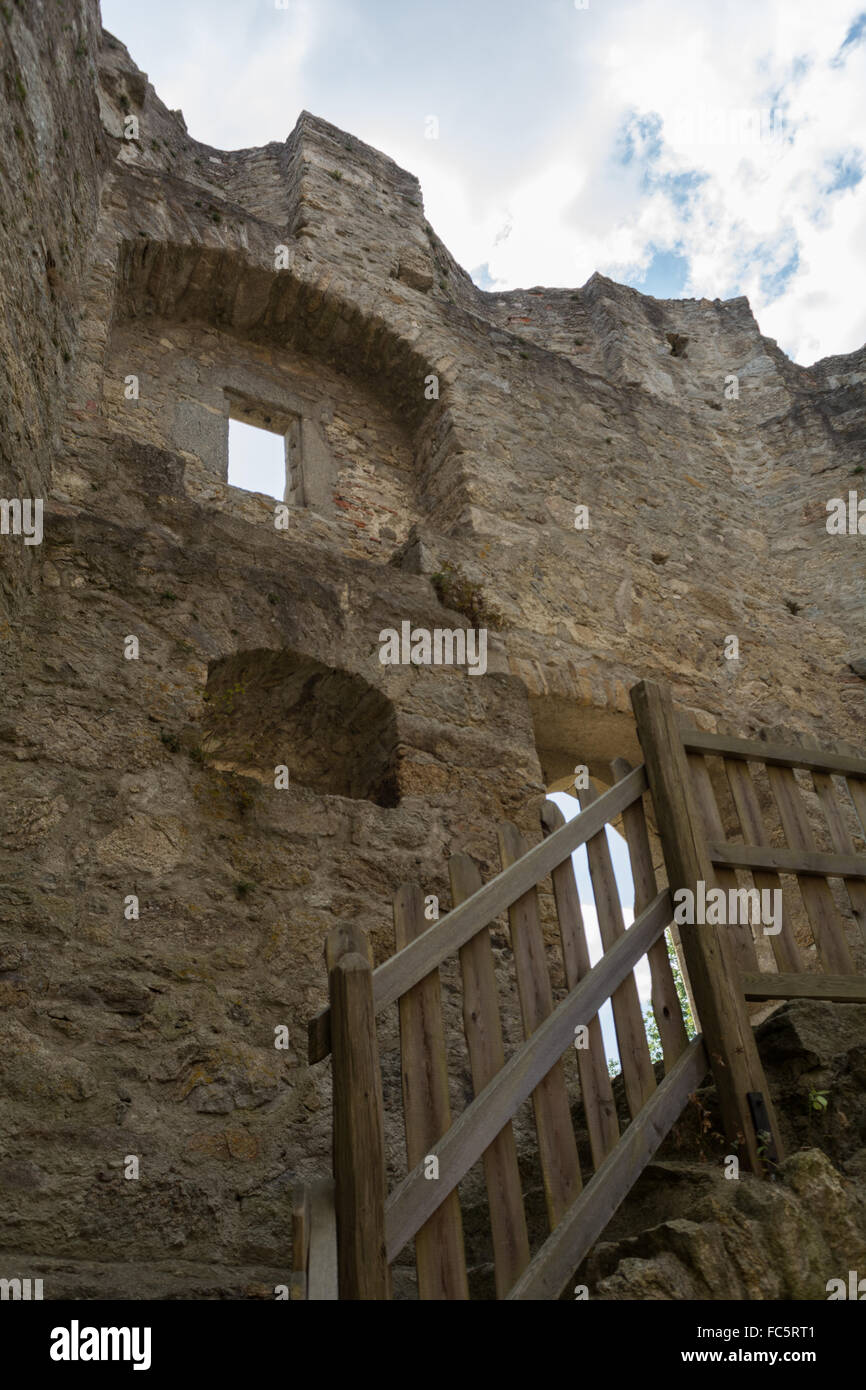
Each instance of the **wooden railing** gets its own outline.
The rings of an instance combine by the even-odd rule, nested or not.
[[[543,840],[531,848],[513,824],[498,830],[502,871],[484,885],[474,861],[459,853],[449,861],[453,908],[439,922],[427,925],[421,888],[406,883],[394,899],[396,954],[374,971],[367,936],[354,925],[338,926],[326,942],[330,1004],[309,1025],[309,1061],[333,1058],[334,1180],[339,1295],[343,1299],[389,1299],[392,1263],[413,1239],[420,1299],[466,1299],[469,1293],[458,1185],[480,1161],[487,1190],[497,1298],[557,1298],[712,1066],[728,1139],[753,1171],[782,1156],[778,1131],[747,1011],[746,999],[797,997],[805,979],[791,931],[773,938],[779,972],[760,977],[749,928],[683,924],[679,936],[703,1033],[689,1043],[665,941],[677,889],[736,884],[735,870],[749,864],[758,886],[781,872],[796,872],[830,984],[807,997],[865,998],[841,926],[830,923],[825,875],[841,874],[862,927],[866,870],[829,785],[831,774],[844,774],[866,830],[866,762],[805,750],[775,749],[681,729],[666,691],[645,682],[631,693],[645,765],[613,764],[614,785],[602,795],[581,793],[581,813],[567,824],[551,801],[542,810]],[[408,1171],[387,1194],[382,1091],[376,1017],[397,1001],[399,1008],[404,1126]],[[454,1059],[446,1047],[439,967],[456,953],[459,961],[465,1045],[474,1098],[457,1118],[451,1116],[448,1077]],[[531,1252],[513,1121],[521,1105],[531,1097],[550,1236]],[[507,910],[524,1042],[506,1059],[490,925]],[[745,766],[758,747],[771,775],[791,851],[772,860]],[[791,767],[810,767],[830,826],[833,855],[814,849]],[[722,755],[747,842],[741,846],[726,843],[705,757]],[[626,929],[604,828],[620,822],[628,845],[635,890],[635,922]],[[571,854],[585,844],[604,953],[592,968]],[[555,1003],[537,890],[549,874],[553,887],[566,996]],[[611,999],[629,1122],[621,1132],[597,1013]],[[574,1045],[592,1172],[581,1172],[562,1058]],[[659,1083],[650,1056],[633,970],[647,956],[652,1003],[665,1063]],[[313,1272],[308,1208],[299,1203],[296,1224],[302,1247],[295,1284],[323,1289],[329,1282]],[[658,890],[643,798],[650,789],[669,885]]]
[[[770,934],[775,970],[760,971],[753,936],[748,926],[733,926],[732,937],[745,995],[748,1000],[807,998],[866,1003],[866,976],[856,968],[849,939],[853,926],[866,946],[866,853],[856,850],[854,837],[866,838],[866,759],[800,745],[783,746],[704,733],[680,726],[717,884],[724,892],[737,888],[737,872],[750,871],[755,890],[781,893],[784,904],[781,931]],[[708,760],[718,758],[723,788],[726,784],[744,843],[725,841],[722,818]],[[811,817],[795,772],[796,768],[809,777],[814,794],[813,803],[824,823],[817,826],[833,849],[820,850],[815,843],[816,815]],[[756,779],[766,778],[776,813],[775,838],[784,835],[786,845],[771,844],[771,832],[762,811]],[[793,886],[779,877],[792,874],[812,934],[812,943],[798,941],[792,927],[798,916],[792,896]],[[840,879],[851,914],[850,927],[840,914],[829,881]]]

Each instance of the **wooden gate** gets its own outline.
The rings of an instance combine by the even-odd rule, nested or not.
[[[812,750],[780,749],[702,734],[678,725],[668,692],[645,681],[631,695],[645,763],[634,769],[618,760],[609,791],[581,795],[581,813],[567,825],[553,803],[545,803],[542,842],[530,848],[514,825],[499,827],[502,871],[484,885],[474,861],[458,853],[449,862],[453,908],[428,926],[420,887],[406,883],[394,898],[395,955],[374,970],[367,936],[352,924],[334,929],[326,944],[330,1005],[309,1024],[309,1062],[333,1056],[333,1236],[315,1239],[312,1204],[303,1197],[296,1203],[294,1296],[388,1299],[394,1258],[413,1239],[420,1299],[465,1299],[469,1296],[458,1185],[480,1160],[487,1187],[497,1298],[556,1299],[681,1113],[689,1096],[713,1070],[727,1139],[753,1172],[783,1154],[745,1000],[803,997],[866,1000],[826,878],[840,876],[861,930],[866,922],[866,855],[857,852],[831,776],[844,775],[866,836],[866,761]],[[790,930],[773,938],[777,971],[762,975],[748,926],[681,925],[680,938],[702,1032],[689,1043],[664,939],[678,891],[737,887],[736,870],[751,869],[757,888],[775,885],[779,872],[796,874],[826,975],[806,974]],[[399,1007],[403,1111],[408,1173],[387,1193],[384,1123],[376,1017],[395,1002]],[[452,1120],[439,967],[453,955],[459,960],[465,1045],[475,1098]],[[512,1119],[530,1097],[550,1233],[533,1254],[530,1245]],[[506,1059],[490,925],[507,910],[524,1042]],[[592,968],[570,855],[585,844],[605,954]],[[604,828],[621,817],[635,884],[635,921],[626,930]],[[769,847],[747,762],[757,757],[767,766],[789,843],[786,849]],[[566,996],[555,1003],[536,890],[551,875]],[[597,1012],[611,999],[629,1120],[621,1134]],[[651,975],[653,1007],[664,1057],[664,1077],[658,1082],[650,1057],[633,971],[645,955]],[[726,843],[706,758],[722,756],[746,844]],[[574,1046],[593,1172],[580,1172],[563,1057]],[[835,852],[816,850],[794,775],[794,767],[811,769]],[[658,889],[644,804],[650,793],[669,884]],[[326,1232],[328,1187],[315,1194]]]

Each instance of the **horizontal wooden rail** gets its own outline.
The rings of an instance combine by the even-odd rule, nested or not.
[[[377,1014],[409,990],[527,892],[642,795],[647,788],[645,768],[641,765],[606,792],[588,808],[533,848],[378,968],[373,974],[374,1006]],[[330,1053],[330,1009],[323,1009],[308,1024],[308,1060],[312,1065]]]
[[[703,1038],[699,1036],[691,1042],[560,1222],[507,1295],[508,1300],[555,1300],[574,1273],[682,1112],[690,1094],[700,1086],[707,1073],[709,1065]]]
[[[866,977],[853,975],[766,973],[743,972],[740,977],[745,998],[751,1000],[786,999],[812,999],[830,1002],[855,1002],[866,1003]]]
[[[618,941],[529,1037],[429,1152],[439,1159],[439,1180],[434,1182],[425,1179],[425,1163],[419,1163],[391,1193],[386,1204],[386,1253],[390,1263],[460,1181],[573,1042],[575,1025],[588,1023],[671,922],[673,901],[667,888],[654,899]]]
[[[678,724],[686,751],[760,762],[770,765],[789,767],[866,778],[866,759],[807,746],[774,744],[709,733],[694,729],[683,719]]]
[[[729,843],[712,843],[707,846],[713,865],[734,869],[766,870],[825,878],[829,876],[856,879],[866,879],[866,855],[827,853],[796,848],[748,845]]]

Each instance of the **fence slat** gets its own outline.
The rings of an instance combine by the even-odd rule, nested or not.
[[[490,1215],[497,1297],[502,1299],[529,1261],[530,1252],[514,1133],[510,1118],[482,1154]],[[479,1096],[505,1063],[493,953],[489,930],[486,926],[461,948],[459,957],[462,976],[464,1025],[475,1097]],[[453,904],[457,906],[477,892],[482,882],[478,867],[468,855],[456,854],[448,861]]]
[[[310,1200],[307,1185],[299,1185],[293,1190],[291,1214],[292,1236],[292,1271],[290,1285],[290,1300],[304,1301],[307,1297],[307,1268],[310,1234]]]
[[[845,936],[843,924],[837,913],[829,886],[826,882],[805,876],[798,876],[798,884],[811,925],[815,941],[823,966],[829,973],[854,974],[855,968]],[[778,809],[784,832],[791,848],[799,851],[814,852],[814,841],[806,812],[792,769],[768,766],[767,774]]]
[[[572,1276],[682,1112],[690,1094],[697,1090],[706,1076],[708,1064],[703,1036],[693,1040],[653,1095],[640,1115],[629,1125],[619,1143],[573,1205],[566,1217],[537,1253],[530,1265],[509,1294],[509,1300],[549,1300],[558,1298],[567,1280]]]
[[[383,1104],[370,962],[360,929],[340,926],[331,931],[325,944],[328,967],[333,1055],[333,1152],[336,1216],[339,1241],[339,1288],[341,1300],[386,1300],[390,1298],[390,1273],[385,1252],[385,1172]]]
[[[769,847],[769,835],[761,813],[756,789],[746,762],[724,759],[724,768],[744,839],[752,845]],[[794,973],[803,969],[803,960],[793,930],[787,922],[783,895],[783,919],[781,932],[770,936],[770,941],[778,971]],[[760,891],[773,893],[782,889],[781,880],[776,873],[755,869],[752,874],[755,887]]]
[[[847,780],[848,789],[858,815],[861,825],[864,837],[866,837],[866,780],[861,780],[850,776]]]
[[[748,1098],[750,1092],[762,1092],[766,1106],[768,1125],[780,1157],[783,1148],[773,1107],[725,929],[709,924],[680,926],[681,941],[716,1083],[726,1136],[734,1144],[742,1137],[741,1159],[757,1174],[763,1171],[759,1142]],[[661,838],[671,892],[686,888],[694,894],[700,881],[713,884],[713,873],[696,810],[684,748],[669,689],[645,680],[632,689],[631,697]]]
[[[588,1035],[588,1047],[575,1049],[583,1104],[594,1168],[598,1168],[619,1139],[619,1126],[599,1016],[595,1015],[585,1025]],[[563,951],[564,968],[569,990],[588,974],[591,967],[577,885],[571,858],[553,869],[552,879]],[[544,833],[553,833],[564,821],[563,813],[554,801],[546,801],[542,808],[541,819]]]
[[[724,828],[705,757],[691,753],[687,758],[697,805],[702,815],[705,836],[710,841],[724,842],[725,838]],[[751,926],[747,922],[728,925],[737,966],[742,971],[756,972],[759,967]],[[729,869],[719,868],[716,873],[717,887],[727,894],[738,887],[736,873]]]
[[[650,1055],[636,982],[632,973],[625,979],[611,997],[612,1007],[628,1108],[633,1119],[657,1087]],[[606,953],[626,931],[616,881],[613,871],[606,834],[603,829],[586,844],[589,866],[602,943]],[[592,786],[578,792],[582,810],[597,801],[598,794]]]
[[[338,1282],[338,1263],[334,1184],[331,1179],[321,1179],[310,1184],[310,1236],[309,1243],[306,1296],[309,1301],[335,1301],[339,1299]]]
[[[606,1000],[663,931],[671,913],[671,895],[666,889],[585,977],[498,1072],[431,1151],[440,1157],[440,1191],[434,1192],[420,1165],[392,1190],[387,1202],[386,1223],[388,1258],[393,1259],[450,1190],[473,1165],[572,1042],[574,1026],[595,1015]]]
[[[309,1249],[310,1227],[310,1199],[307,1185],[299,1185],[292,1193],[292,1242],[293,1250],[292,1271],[306,1276]]]
[[[688,1038],[665,937],[663,937],[647,952],[651,975],[651,1001],[662,1048],[666,1074],[688,1045]],[[636,917],[657,894],[658,889],[642,799],[638,799],[623,812],[623,829],[630,857],[635,896],[634,910]],[[630,772],[631,766],[624,758],[616,758],[611,765],[614,777],[619,781]]]
[[[450,1127],[451,1119],[439,973],[438,968],[408,991],[399,1001],[404,1122],[408,1166],[410,1170],[424,1160],[434,1142]],[[421,1301],[469,1300],[460,1202],[455,1188],[415,1236],[418,1296]],[[400,950],[426,929],[423,894],[417,885],[407,883],[400,886],[394,900],[395,949]]]
[[[836,852],[847,856],[856,855],[854,841],[844,820],[832,779],[829,775],[813,771],[812,779],[816,792],[820,799],[826,816],[832,843]],[[846,877],[843,881],[854,917],[866,942],[866,884],[861,880]],[[864,857],[864,874],[866,874],[866,857]]]
[[[538,1141],[538,1150],[551,1231],[582,1188],[582,1183],[563,1065],[559,1059],[536,1088],[532,1096]],[[533,889],[509,908],[509,921],[524,1033],[527,1040],[553,1011],[554,1006],[538,906],[537,889]],[[507,821],[498,827],[498,840],[503,869],[507,869],[527,852],[528,846],[517,827]]]

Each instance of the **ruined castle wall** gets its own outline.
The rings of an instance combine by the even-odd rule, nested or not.
[[[62,88],[86,133],[100,110],[110,163],[89,248],[76,241],[79,315],[64,388],[54,359],[28,364],[60,312],[43,283],[18,275],[19,304],[1,335],[14,400],[11,459],[24,436],[36,469],[63,406],[29,620],[11,628],[0,742],[2,930],[0,937],[0,1074],[9,1102],[0,1137],[5,1259],[45,1273],[47,1296],[270,1296],[287,1271],[290,1186],[328,1169],[330,1137],[328,1065],[305,1065],[305,1022],[325,1001],[322,943],[334,923],[350,918],[369,931],[379,961],[393,950],[391,896],[408,879],[448,906],[447,855],[462,849],[496,872],[495,824],[510,818],[536,839],[543,789],[582,760],[603,778],[612,755],[638,756],[627,691],[638,678],[662,677],[698,723],[746,734],[766,726],[861,742],[866,688],[849,663],[865,650],[861,544],[827,536],[819,504],[853,476],[862,433],[862,354],[800,370],[761,335],[746,302],[656,301],[596,275],[582,289],[485,294],[474,287],[426,222],[418,182],[381,154],[305,112],[288,138],[256,151],[219,152],[190,139],[118,42],[105,35],[96,80]],[[233,400],[307,421],[316,473],[303,500],[292,492],[289,529],[274,528],[274,503],[225,482],[226,391]],[[469,625],[439,601],[429,578],[445,562],[459,564],[504,622],[489,638],[487,673],[379,662],[382,629]],[[82,134],[79,216],[96,215],[96,162]],[[386,1093],[400,1089],[394,1017],[382,1024]],[[128,1153],[141,1157],[143,1181],[123,1181]],[[740,637],[740,663],[724,660],[726,635]],[[4,583],[21,574],[4,538]],[[505,975],[508,941],[496,930],[493,943]],[[20,271],[23,240],[7,237],[7,251]],[[274,1027],[285,1024],[292,1048],[274,1049]],[[24,65],[50,86],[35,48]],[[290,768],[289,788],[273,785],[277,762]],[[139,400],[123,396],[128,374],[139,376]],[[588,506],[589,529],[575,529],[575,506]],[[123,138],[128,116],[140,121],[139,139]],[[43,207],[65,196],[48,180]],[[468,1082],[452,1076],[456,1109]]]
[[[4,5],[0,14],[0,369],[0,496],[7,498],[44,498],[50,490],[53,446],[64,408],[71,365],[77,350],[77,318],[80,311],[79,287],[98,208],[100,181],[106,162],[94,85],[95,64],[101,38],[97,0],[81,4]],[[5,640],[13,640],[6,621],[25,602],[39,562],[38,547],[4,539],[4,562],[0,576],[0,620]]]
[[[227,483],[229,416],[290,433],[297,462],[293,500],[334,521],[333,541],[352,552],[386,561],[419,519],[411,436],[364,386],[302,354],[239,341],[200,324],[176,324],[149,320],[117,324],[108,349],[103,389],[104,417],[118,433],[193,457],[211,482]],[[219,489],[220,506],[238,506],[237,490]],[[125,385],[130,374],[138,378],[133,388]]]

